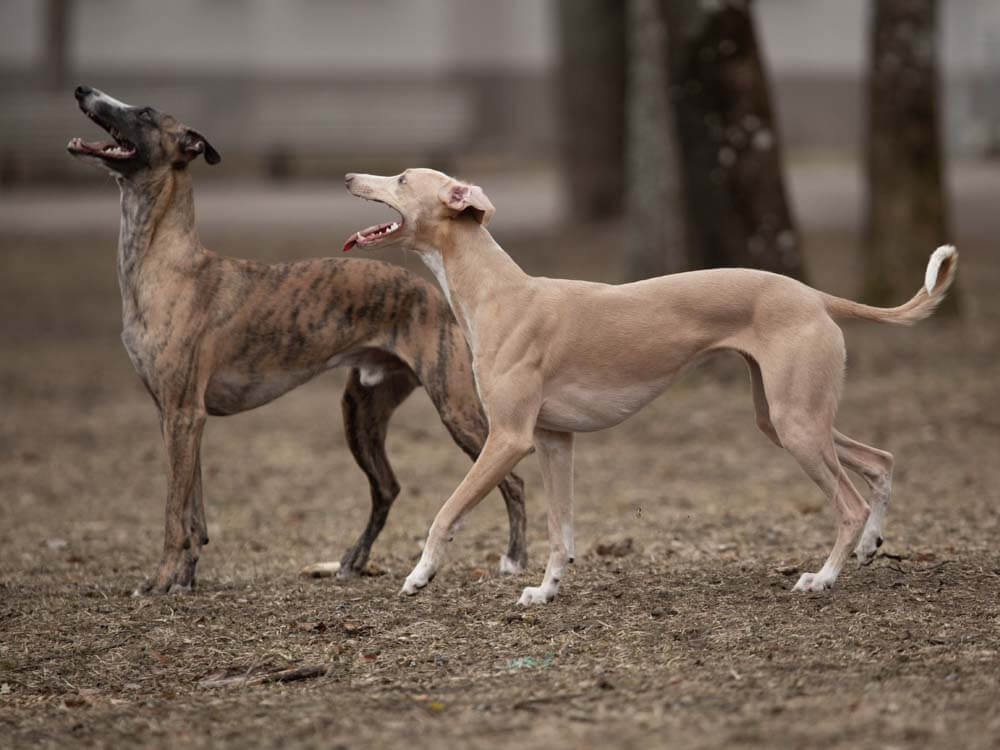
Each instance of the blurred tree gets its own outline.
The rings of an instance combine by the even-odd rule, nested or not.
[[[70,10],[70,0],[47,0],[45,21],[46,27],[45,50],[45,67],[46,85],[53,90],[62,90],[65,86],[67,77],[68,55],[68,21]]]
[[[866,166],[868,191],[864,298],[874,304],[897,304],[909,297],[921,284],[929,252],[952,238],[945,195],[940,125],[937,50],[937,0],[874,0],[870,25],[870,52],[868,82],[868,120]],[[956,313],[959,307],[954,289],[941,309]]]
[[[626,251],[626,279],[634,280],[683,271],[703,265],[692,244],[686,241],[686,214],[676,151],[675,127],[668,99],[667,32],[658,0],[629,0],[627,14],[628,79],[626,121],[626,192],[629,241]]]
[[[561,54],[559,96],[563,121],[562,134],[564,171],[567,178],[571,212],[574,219],[588,221],[610,218],[621,214],[624,201],[624,138],[626,66],[625,59],[625,3],[620,0],[559,0],[557,7]]]
[[[795,227],[784,184],[779,140],[770,98],[769,85],[758,45],[750,0],[658,0],[669,32],[669,90],[676,121],[682,176],[691,224],[691,239],[697,241],[705,266],[749,266],[782,273],[802,279],[805,275],[798,232]]]

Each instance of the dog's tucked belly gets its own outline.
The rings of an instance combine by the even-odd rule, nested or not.
[[[216,372],[209,381],[205,396],[205,405],[208,412],[213,415],[228,415],[255,408],[265,404],[304,383],[327,368],[319,367],[314,369],[290,371],[280,371],[252,374],[231,370],[224,370]]]
[[[559,431],[584,432],[601,430],[617,425],[641,409],[665,389],[669,381],[665,379],[656,381],[604,388],[587,387],[574,384],[557,387],[545,395],[537,421],[539,427]]]
[[[232,367],[215,372],[209,382],[205,396],[206,409],[210,414],[218,416],[232,414],[262,406],[304,383],[324,371],[340,367],[358,368],[361,384],[367,387],[377,386],[387,374],[403,366],[392,354],[373,348],[363,348],[340,352],[309,367],[285,371],[277,370],[259,373],[248,373]]]

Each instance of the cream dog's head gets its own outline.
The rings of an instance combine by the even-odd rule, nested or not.
[[[344,179],[348,190],[354,195],[365,199],[383,203],[399,212],[400,220],[372,226],[351,235],[343,246],[344,251],[357,247],[404,244],[417,250],[433,247],[435,237],[441,226],[449,221],[474,221],[486,226],[496,210],[480,187],[460,182],[438,171],[415,167],[395,176],[382,176],[348,173]]]

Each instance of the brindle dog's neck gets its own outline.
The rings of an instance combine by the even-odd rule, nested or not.
[[[137,181],[118,179],[121,195],[121,218],[118,257],[118,273],[123,302],[126,306],[136,299],[136,288],[143,265],[154,255],[165,253],[183,254],[192,252],[199,246],[195,229],[192,179],[187,170],[170,169]]]

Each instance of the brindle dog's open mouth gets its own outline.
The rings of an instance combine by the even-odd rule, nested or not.
[[[356,246],[366,247],[382,241],[402,228],[404,222],[401,217],[398,221],[374,225],[355,233],[349,237],[342,247],[345,253]]]
[[[111,135],[113,140],[94,143],[87,142],[78,137],[72,139],[67,146],[70,153],[82,155],[90,155],[111,160],[128,160],[136,154],[136,147],[122,136],[116,128],[104,122],[91,112],[83,110],[88,117]]]

